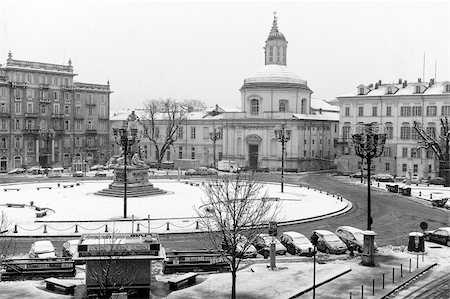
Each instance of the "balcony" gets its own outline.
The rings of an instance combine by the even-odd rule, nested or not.
[[[25,118],[36,118],[38,117],[38,113],[25,113]]]
[[[98,147],[94,146],[87,146],[86,149],[88,151],[98,151]]]
[[[27,87],[27,83],[25,82],[13,82],[12,85],[13,88],[25,88]]]
[[[86,129],[86,132],[85,133],[90,135],[93,134],[97,134],[97,130],[95,129]]]
[[[84,118],[84,116],[79,114],[75,115],[74,114],[74,119],[83,120]]]
[[[46,98],[41,98],[38,100],[42,103],[51,103],[51,100]]]
[[[25,128],[27,129],[23,129],[22,131],[24,135],[38,135],[39,133],[39,129],[33,128]]]
[[[42,89],[49,89],[49,84],[47,83],[42,83],[38,85],[40,86],[39,87]]]
[[[62,119],[64,118],[64,114],[62,113],[52,113],[51,116],[51,118]]]
[[[15,99],[15,101],[20,101],[23,99],[20,97],[16,96]]]
[[[86,105],[87,106],[96,106],[96,103],[90,102],[92,103],[87,102]]]
[[[0,118],[10,118],[11,116],[9,112],[0,112]]]
[[[69,85],[62,85],[61,88],[62,90],[69,91],[74,91],[74,87]]]
[[[54,129],[54,130],[57,135],[61,135],[65,133],[65,130],[63,129]]]

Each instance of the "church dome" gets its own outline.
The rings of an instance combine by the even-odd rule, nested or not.
[[[284,65],[272,64],[268,64],[245,79],[244,80],[244,85],[258,83],[282,83],[299,84],[306,85],[307,81],[300,78],[295,72],[291,71],[288,67]]]

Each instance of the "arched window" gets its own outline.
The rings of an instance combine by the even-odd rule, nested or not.
[[[274,137],[272,140],[271,138],[270,145],[270,156],[275,157],[277,156],[278,146],[278,142]]]
[[[63,158],[63,166],[69,166],[70,164],[70,154],[68,153],[64,153]]]
[[[279,103],[279,112],[287,112],[288,110],[288,104],[287,100],[280,100]]]
[[[301,101],[301,114],[306,114],[307,112],[307,99],[303,98]]]
[[[411,137],[411,128],[409,123],[405,122],[406,123],[402,123],[400,130],[400,139],[410,139]]]
[[[20,156],[15,156],[14,159],[14,168],[17,168],[22,167],[22,157]]]
[[[387,122],[385,125],[386,131],[386,138],[388,139],[392,139],[393,137],[393,124],[391,122]]]
[[[447,84],[445,90],[446,92],[450,92],[450,84]]]
[[[2,156],[1,158],[0,156],[0,172],[6,172],[7,170],[7,162],[8,160],[6,156]]]
[[[420,93],[421,91],[421,89],[419,85],[418,84],[415,88],[415,93]]]
[[[392,94],[392,87],[390,86],[388,86],[387,91],[388,94]]]
[[[259,100],[257,99],[252,99],[250,102],[250,111],[252,116],[257,116],[259,113]]]
[[[362,88],[359,88],[359,95],[364,95],[365,93],[364,88],[360,87]]]

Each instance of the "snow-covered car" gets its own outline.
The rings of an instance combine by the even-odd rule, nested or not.
[[[319,251],[328,253],[337,254],[342,254],[347,251],[347,247],[345,243],[334,233],[330,231],[326,230],[316,230],[311,233],[310,239],[312,239],[313,235],[317,235],[317,244],[316,246]]]
[[[375,180],[379,182],[394,182],[394,176],[390,174],[386,174],[380,173],[381,174],[377,174],[372,177]]]
[[[29,257],[32,258],[56,258],[56,253],[55,248],[51,242],[47,240],[43,240],[41,241],[37,241],[32,244],[29,253]]]
[[[26,173],[26,169],[22,168],[15,168],[13,169],[9,171],[8,170],[8,174],[14,175],[15,174],[22,174]]]
[[[447,201],[444,206],[444,208],[445,208],[450,210],[450,200],[447,200]]]
[[[189,169],[185,171],[185,175],[190,176],[197,175],[197,173],[195,169]]]
[[[82,177],[84,176],[84,172],[80,171],[76,171],[72,173],[72,176],[75,177]]]
[[[336,229],[336,234],[347,246],[349,250],[355,250],[359,252],[362,252],[363,247],[364,243],[364,239],[363,230],[354,227],[348,226],[341,226]],[[377,245],[376,242],[374,245],[376,250]]]
[[[445,207],[446,204],[449,200],[449,198],[439,198],[441,199],[436,199],[431,201],[432,206],[439,207]]]
[[[72,257],[77,253],[78,245],[80,241],[79,239],[75,239],[73,240],[69,240],[64,243],[63,242],[62,255],[64,257]]]
[[[268,256],[270,252],[270,246],[273,241],[275,245],[275,251],[277,255],[286,255],[287,250],[285,246],[277,239],[273,237],[268,234],[260,234],[252,241],[252,245],[257,249],[258,253],[262,254],[264,256]]]
[[[97,177],[107,177],[108,173],[107,171],[97,171],[94,176]]]
[[[89,168],[91,169],[89,170],[94,171],[101,171],[105,169],[106,167],[103,165],[95,165]]]
[[[281,234],[280,239],[281,243],[286,247],[288,252],[293,255],[304,255],[313,256],[313,245],[307,237],[300,233],[292,231],[288,231]]]
[[[424,235],[425,240],[433,242],[442,244],[450,247],[450,227],[444,227],[433,230],[425,231],[425,237]]]
[[[241,258],[250,258],[248,257],[255,258],[257,255],[257,251],[256,249],[245,236],[241,235],[239,235],[235,238],[237,239],[236,248],[236,252],[238,252]],[[222,244],[222,249],[228,252],[232,251],[229,247],[228,243],[232,243],[223,241]]]
[[[445,181],[445,179],[441,177],[436,177],[428,181],[429,184],[440,185],[444,185]]]

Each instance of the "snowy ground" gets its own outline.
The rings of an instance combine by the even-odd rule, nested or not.
[[[108,187],[111,181],[82,181],[71,189],[62,186],[75,184],[75,181],[69,182],[57,182],[9,185],[6,188],[20,188],[20,191],[13,191],[1,192],[1,198],[0,211],[4,211],[11,222],[11,229],[17,224],[18,234],[42,234],[44,229],[43,225],[46,225],[47,234],[73,234],[75,230],[75,223],[79,232],[99,232],[105,230],[105,224],[109,225],[108,229],[123,232],[131,232],[131,221],[117,221],[123,219],[123,199],[119,198],[94,195],[95,192]],[[153,181],[155,187],[166,190],[167,194],[148,197],[128,198],[127,213],[130,219],[132,214],[137,219],[147,219],[149,214],[152,220],[150,225],[152,232],[166,231],[168,222],[170,230],[179,230],[183,231],[196,229],[195,208],[202,206],[206,198],[200,187],[182,183],[175,180],[159,180]],[[286,185],[284,194],[280,192],[280,186],[275,184],[265,184],[265,190],[270,198],[279,198],[280,208],[279,221],[289,221],[305,219],[342,211],[350,207],[348,201],[310,189]],[[37,218],[35,209],[29,205],[32,200],[34,206],[50,209],[45,217]],[[24,208],[7,207],[6,203],[25,204]],[[141,230],[146,230],[148,225],[146,220],[139,221]],[[52,189],[36,189],[44,186],[52,187]],[[136,231],[138,222],[134,222]]]

